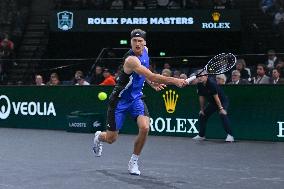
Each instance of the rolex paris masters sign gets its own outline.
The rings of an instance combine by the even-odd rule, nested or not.
[[[179,25],[191,25],[195,22],[194,21],[192,17],[152,17],[148,18],[144,17],[122,17],[124,18],[110,17],[105,18],[99,17],[95,17],[97,18],[88,18],[88,24],[91,25],[117,25],[148,25],[146,24],[153,25]]]
[[[129,10],[118,11],[116,10],[87,10],[55,10],[50,13],[50,30],[57,32],[128,32],[137,27],[147,31],[168,32],[174,32],[181,31],[185,32],[190,31],[212,31],[210,30],[219,31],[240,31],[241,27],[240,16],[240,10],[220,10],[216,11],[208,10],[188,10],[184,9],[178,10],[149,10],[145,11]]]

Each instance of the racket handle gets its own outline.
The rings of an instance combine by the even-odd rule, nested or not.
[[[196,76],[192,76],[186,79],[187,84],[188,83],[192,82],[195,78],[196,80]]]

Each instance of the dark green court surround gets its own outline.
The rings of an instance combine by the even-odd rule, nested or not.
[[[19,87],[1,87],[0,95],[0,127],[49,129],[90,132],[103,129],[104,119],[106,115],[107,101],[100,101],[97,97],[98,93],[103,91],[110,95],[113,87],[90,86],[88,87],[70,86],[48,87],[23,86]],[[268,85],[266,86],[224,86],[224,89],[230,100],[229,114],[234,134],[236,139],[276,141],[284,141],[284,86],[276,86]],[[160,92],[156,92],[152,89],[146,86],[144,90],[145,98],[151,117],[151,135],[159,135],[191,137],[196,135],[198,127],[198,114],[199,110],[198,99],[195,86],[191,86],[181,89],[171,86]],[[216,114],[209,120],[206,134],[208,138],[224,138],[225,134],[218,116]],[[137,132],[137,128],[133,120],[127,119],[121,133],[133,134]],[[84,116],[73,115],[73,119],[77,116],[78,120],[74,119],[70,120],[70,115],[75,112],[81,112],[81,115],[88,114],[94,116]],[[83,124],[85,120],[89,124]]]

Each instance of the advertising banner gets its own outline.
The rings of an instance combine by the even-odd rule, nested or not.
[[[73,132],[92,132],[105,129],[105,120],[108,100],[102,101],[98,99],[98,93],[103,91],[110,95],[113,87],[91,86],[65,86],[41,87],[31,86],[9,87],[2,86],[0,92],[0,127],[22,128],[53,129],[65,130]],[[238,140],[284,141],[284,98],[284,85],[276,86],[272,85],[254,86],[248,85],[246,86],[223,86],[224,90],[230,101],[228,112],[234,136]],[[145,101],[148,107],[150,115],[150,135],[192,137],[198,134],[198,129],[199,125],[198,121],[199,105],[195,86],[190,86],[181,89],[169,85],[165,90],[156,93],[152,88],[148,87],[144,88]],[[208,121],[206,133],[206,138],[225,138],[225,134],[218,114],[216,112]],[[138,131],[136,123],[132,118],[128,117],[120,133],[132,134],[136,134]]]
[[[149,31],[165,32],[208,31],[240,31],[241,27],[240,18],[240,10],[161,10],[133,11],[135,10],[127,11],[113,11],[85,10],[57,10],[50,13],[50,29],[54,32],[122,32],[129,31],[135,28],[140,28]]]

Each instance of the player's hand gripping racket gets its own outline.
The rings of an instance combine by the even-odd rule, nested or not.
[[[189,83],[198,77],[200,77],[206,75],[217,75],[222,74],[230,70],[235,66],[236,62],[236,56],[231,53],[222,53],[213,57],[201,71],[194,76],[189,77],[189,78],[185,80]]]

